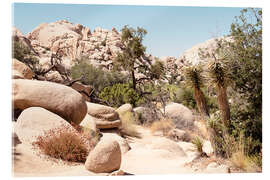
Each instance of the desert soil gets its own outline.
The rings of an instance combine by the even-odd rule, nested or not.
[[[170,174],[191,173],[202,172],[189,167],[184,164],[189,163],[196,157],[196,150],[190,146],[190,143],[180,142],[177,144],[183,149],[187,156],[180,156],[169,149],[169,147],[153,148],[153,144],[162,138],[151,134],[150,130],[144,127],[138,126],[137,128],[142,138],[128,138],[128,142],[131,148],[132,149],[122,156],[121,170],[127,173],[136,175],[149,174]],[[66,163],[62,161],[52,159],[38,153],[29,145],[22,144],[16,140],[13,146],[13,172],[15,177],[36,176],[81,176],[104,175],[108,174],[96,174],[86,170],[83,163]]]

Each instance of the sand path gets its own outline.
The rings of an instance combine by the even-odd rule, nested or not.
[[[166,145],[159,147],[161,140],[165,140],[160,137],[152,135],[149,129],[139,126],[138,126],[137,130],[141,133],[141,138],[128,138],[128,140],[131,150],[122,156],[122,160],[121,169],[125,172],[137,175],[142,174],[170,174],[189,173],[193,173],[193,170],[184,166],[185,163],[191,161],[195,156],[195,152],[189,145],[185,147],[185,144],[179,144],[184,150],[185,156],[183,156],[182,152],[175,147],[176,151],[169,149],[172,147],[166,147]],[[42,156],[39,156],[30,146],[16,142],[13,147],[13,171],[15,177],[22,176],[82,176],[103,175],[107,174],[97,174],[90,172],[85,169],[84,164],[67,164],[60,161],[54,161],[46,159]],[[155,147],[157,143],[158,147]]]

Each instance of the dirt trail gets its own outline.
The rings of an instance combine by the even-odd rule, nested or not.
[[[171,143],[165,144],[159,143],[170,141],[165,138],[152,135],[149,129],[139,126],[137,128],[141,135],[141,138],[128,138],[128,140],[131,150],[122,156],[122,160],[121,169],[125,172],[137,175],[140,174],[168,174],[191,173],[195,172],[190,168],[184,167],[184,164],[191,161],[196,155],[189,143],[174,143],[171,147]],[[97,174],[90,172],[85,169],[84,164],[70,165],[60,162],[61,161],[55,162],[51,160],[47,160],[42,157],[38,156],[36,152],[28,145],[17,143],[13,146],[13,155],[14,159],[13,164],[13,168],[14,176],[18,177],[19,176],[80,176],[103,175],[107,174]]]
[[[124,154],[122,161],[121,169],[126,172],[134,174],[171,174],[188,173],[192,173],[193,170],[184,166],[185,162],[190,162],[190,154],[185,152],[186,156],[181,156],[181,154],[170,151],[171,147],[164,144],[164,146],[161,144],[157,146],[157,143],[163,142],[164,138],[152,135],[149,129],[139,126],[136,128],[141,135],[141,138],[131,138],[128,140],[131,147],[131,150]]]

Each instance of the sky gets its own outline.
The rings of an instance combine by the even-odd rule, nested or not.
[[[184,51],[199,43],[201,43],[211,38],[222,36],[229,33],[231,24],[234,20],[235,16],[239,16],[242,8],[230,7],[194,7],[172,6],[144,6],[110,5],[98,5],[76,4],[44,4],[22,3],[14,3],[12,6],[12,24],[23,33],[26,34],[30,32],[40,24],[45,22],[49,23],[64,19],[74,23],[78,23],[88,27],[89,27],[92,32],[96,27],[99,27],[110,30],[115,27],[119,32],[124,25],[128,25],[133,28],[142,27],[147,30],[147,34],[144,39],[143,44],[147,47],[146,52],[158,57],[169,56],[179,57]]]

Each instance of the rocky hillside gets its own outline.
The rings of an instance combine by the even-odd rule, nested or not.
[[[189,49],[186,50],[178,59],[181,61],[193,64],[194,65],[207,61],[204,59],[200,58],[199,54],[201,50],[202,50],[207,53],[212,54],[218,46],[218,41],[223,39],[225,38],[213,38],[206,41],[195,45]],[[226,37],[225,40],[229,41],[232,38]]]
[[[112,68],[113,60],[116,56],[117,52],[121,52],[123,45],[121,41],[121,32],[119,32],[114,28],[111,30],[103,29],[99,27],[91,31],[91,29],[80,24],[74,24],[65,20],[61,20],[53,23],[42,23],[31,32],[24,36],[19,30],[14,27],[13,30],[13,37],[21,40],[36,53],[40,63],[45,68],[49,68],[51,56],[56,53],[61,54],[62,58],[62,64],[69,69],[74,63],[77,58],[83,57],[87,57],[92,65],[109,70]],[[172,72],[175,65],[179,71],[184,66],[188,65],[189,63],[183,59],[172,57],[163,57],[160,59],[164,62],[167,72]],[[149,59],[153,62],[157,58],[149,54],[142,58]]]
[[[37,54],[41,64],[45,67],[49,67],[50,58],[52,53],[60,53],[63,57],[63,64],[69,68],[74,64],[74,60],[81,57],[87,57],[91,63],[95,66],[110,70],[112,67],[114,57],[116,57],[118,51],[120,53],[123,46],[121,40],[121,32],[119,32],[114,28],[111,30],[103,29],[99,27],[91,31],[89,27],[84,26],[80,24],[74,24],[65,20],[61,20],[51,23],[42,23],[31,32],[24,36],[19,30],[14,27],[13,30],[13,37],[19,38]],[[216,37],[195,45],[186,51],[179,57],[162,57],[160,58],[166,66],[168,71],[172,70],[172,67],[176,65],[178,69],[179,69],[190,64],[197,64],[203,61],[199,56],[200,49],[207,49],[208,52],[213,52],[217,46]],[[156,58],[152,55],[147,55],[144,57],[154,61]]]

